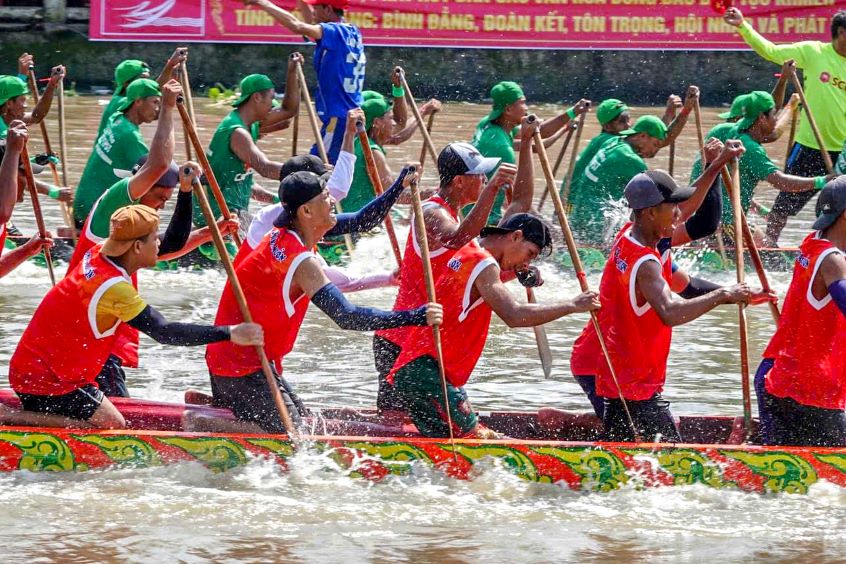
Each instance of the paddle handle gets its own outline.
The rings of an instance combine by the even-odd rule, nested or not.
[[[559,199],[562,203],[561,214],[563,211],[568,202],[576,163],[581,136],[584,129],[584,124],[587,112],[580,114],[575,135],[575,139],[570,159],[561,194]],[[548,188],[550,192],[555,192],[555,187],[550,185]],[[542,147],[542,142],[538,145]]]
[[[832,174],[834,167],[831,158],[825,145],[818,127],[806,98],[801,82],[796,74],[792,72],[791,79],[794,87],[800,98],[800,102],[804,109],[808,121],[819,147],[820,152],[826,167],[827,173]]]
[[[223,217],[227,219],[231,217],[231,213],[225,199],[219,184],[212,168],[204,151],[203,146],[198,136],[194,125],[185,106],[184,99],[179,98],[176,105],[190,140],[194,148],[198,160],[214,196]],[[238,246],[242,244],[240,235],[237,231],[231,235]]]
[[[68,186],[66,150],[66,128],[65,111],[64,88],[64,79],[58,83],[58,93],[57,106],[58,118],[59,140],[59,157],[61,164],[61,174],[62,186]]]
[[[219,254],[242,317],[244,321],[249,323],[253,322],[252,316],[245,295],[235,272],[233,264],[214,216],[205,190],[196,177],[193,182],[194,193],[199,203],[216,248]],[[256,351],[260,359],[262,368],[275,405],[288,434],[293,439],[297,438],[298,433],[285,403],[265,352],[263,346],[257,344]]]
[[[327,154],[320,132],[320,128],[316,114],[308,88],[301,62],[298,59],[295,64],[298,81],[301,90],[301,94],[306,106],[308,116],[320,158],[328,165],[329,161]]]
[[[24,167],[24,171],[31,199],[31,201],[39,235],[43,239],[47,239],[47,233],[36,187],[34,176],[29,158],[28,148],[25,143],[22,149],[20,157]],[[52,262],[51,253],[49,248],[45,246],[43,250],[49,277],[53,286],[57,285]]]
[[[424,146],[431,156],[434,162],[437,162],[437,152],[433,143],[430,135],[426,128],[421,114],[412,94],[405,76],[405,72],[401,67],[397,67],[395,71],[399,76],[405,94],[406,100],[415,118],[424,140]]]
[[[701,110],[698,95],[694,100],[694,104],[693,108],[700,158],[701,169],[704,171],[706,161],[704,147],[704,139],[701,115]],[[724,269],[728,269],[728,259],[720,228],[719,227],[715,234],[717,247],[720,254],[722,264]]]
[[[566,153],[572,138],[575,132],[578,127],[577,123],[569,122],[566,127],[568,127],[568,130],[561,148],[553,168],[553,177],[557,175],[560,166]],[[538,204],[538,210],[542,209],[549,194],[549,187],[545,186]]]
[[[674,171],[676,148],[675,141],[671,142],[669,147],[668,166],[668,172],[670,176],[674,176]]]
[[[384,191],[375,161],[372,149],[369,144],[369,139],[362,123],[357,123],[357,135],[364,155],[367,173],[375,192],[377,196],[381,195]],[[398,267],[402,265],[402,256],[399,243],[390,214],[387,214],[384,219],[384,223],[392,248]]]
[[[785,157],[783,170],[786,171],[788,166],[788,162],[790,157],[795,140],[795,136],[799,118],[801,111],[798,107],[792,113]]]
[[[437,111],[430,113],[427,119],[426,131],[431,138],[431,132],[433,128],[434,120],[436,112]],[[424,143],[421,148],[419,159],[421,166],[424,164],[426,158],[427,152],[427,146],[424,141]]]
[[[183,90],[186,107],[188,111],[188,114],[192,122],[194,122],[194,116],[189,101],[188,101],[186,81],[183,73],[183,64],[180,64],[175,71]],[[183,122],[183,133],[185,148],[186,159],[190,161],[194,159],[192,153],[192,143],[185,122]]]

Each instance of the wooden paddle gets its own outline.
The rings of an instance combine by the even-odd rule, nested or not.
[[[579,116],[573,149],[568,164],[568,168],[561,194],[559,198],[552,199],[557,211],[557,205],[556,200],[560,200],[562,204],[562,211],[567,207],[576,161],[578,156],[578,152],[581,136],[584,129],[584,122],[587,114],[587,110]],[[548,190],[551,192],[555,190],[554,186],[548,182]],[[541,148],[538,148],[538,154],[540,155]],[[545,147],[543,150],[545,156]]]
[[[184,99],[181,95],[177,100],[176,105],[188,136],[193,146],[199,162],[214,196],[223,217],[229,218],[231,214],[223,194],[206,155],[193,123],[185,106]],[[242,240],[237,230],[232,235],[236,245],[240,247]]]
[[[433,128],[434,118],[437,111],[433,111],[435,112],[430,113],[427,120],[426,128],[427,134],[428,132],[431,138],[431,132]],[[425,161],[426,156],[427,152],[427,146],[424,141],[424,143],[421,147],[419,161],[422,166]]]
[[[752,431],[751,398],[749,383],[749,359],[747,325],[745,310],[745,305],[741,303],[738,307],[738,314],[741,366],[741,377],[743,400],[744,422],[747,440],[751,435]],[[731,185],[731,200],[734,217],[735,234],[743,232],[742,225],[742,209],[740,192],[739,165],[736,158],[732,164]],[[742,284],[745,279],[743,248],[743,237],[735,237],[737,283]]]
[[[30,65],[29,69],[28,80],[29,86],[34,103],[34,107],[38,105],[40,98],[34,67]],[[46,124],[45,118],[40,121],[39,125],[46,152],[53,158],[55,154],[52,149]],[[66,202],[60,202],[60,208],[62,211],[63,219],[67,227],[74,229],[74,223],[72,213]],[[61,182],[57,168],[53,161],[49,159],[48,164],[51,170],[53,181],[56,186],[68,187]],[[63,171],[66,165],[63,156],[61,160]],[[63,113],[63,101],[60,96],[61,104],[61,110]],[[63,88],[60,92],[63,92]]]
[[[252,316],[242,288],[234,270],[232,259],[229,254],[213,213],[205,190],[197,177],[193,181],[194,194],[199,204],[215,245],[219,254],[244,322],[253,323]],[[262,345],[256,345],[256,350],[261,362],[262,369],[275,404],[288,435],[295,441],[298,437],[298,433],[284,400]],[[191,173],[191,168],[187,167],[183,172],[187,175]]]
[[[795,89],[800,98],[800,102],[805,111],[808,121],[819,147],[820,153],[824,161],[828,175],[833,173],[834,168],[831,158],[825,145],[818,127],[804,93],[801,82],[795,73],[791,73],[791,79]]]
[[[578,124],[570,121],[567,125],[568,129],[564,142],[556,160],[556,162],[553,168],[553,177],[557,176],[559,168],[562,162],[574,133],[578,128]],[[538,210],[540,211],[544,205],[549,191],[548,186],[545,186],[538,204]]]
[[[547,334],[544,325],[536,325],[533,329],[544,376],[544,378],[550,378],[552,369],[552,355]],[[527,286],[526,291],[528,303],[537,303],[533,288]]]
[[[176,70],[179,81],[182,87],[186,106],[192,122],[194,122],[195,118],[192,107],[190,95],[188,94],[190,90],[190,85],[186,76],[187,68],[183,61]],[[194,160],[192,154],[192,144],[185,124],[183,121],[183,128],[185,149],[186,159],[190,161]]]
[[[362,122],[356,122],[358,140],[362,148],[366,166],[367,173],[376,195],[381,195],[384,191],[375,161],[372,150],[369,144],[369,139]],[[386,214],[384,224],[387,232],[398,267],[402,265],[402,255],[398,239],[396,235],[390,214]]]
[[[795,135],[801,110],[797,107],[792,113],[786,153],[783,170],[786,171],[788,167],[789,160],[795,140]]]
[[[554,185],[554,179],[540,133],[536,131],[534,135],[535,144],[540,162],[545,175],[548,188],[568,249],[582,293],[589,290],[587,280],[573,235],[566,215],[563,201]],[[627,421],[637,441],[642,442],[640,434],[632,418],[628,405],[618,381],[596,313],[591,311],[591,320],[610,372],[626,415]],[[578,136],[582,129],[585,113],[582,113],[580,119],[575,148],[578,148]],[[568,175],[572,176],[572,167]],[[575,163],[571,160],[570,167]]]
[[[437,152],[428,131],[424,125],[424,122],[409,87],[406,79],[404,70],[400,67],[396,67],[394,71],[399,77],[405,94],[406,100],[415,118],[424,141],[424,146],[431,156],[434,162],[437,162]]]
[[[31,201],[39,235],[43,239],[47,239],[47,233],[39,200],[26,142],[22,149],[20,158],[24,167],[24,171],[28,187],[30,193]],[[46,262],[48,272],[52,285],[56,286],[56,281],[49,247],[45,246],[43,252]]]
[[[416,235],[420,252],[428,300],[431,304],[437,301],[433,274],[430,259],[430,255],[425,223],[419,189],[417,181],[413,180],[410,185]],[[457,463],[457,457],[450,405],[448,395],[448,389],[444,366],[440,329],[438,324],[432,326],[434,343],[442,386],[444,403],[448,426],[450,443],[452,447],[453,461]],[[412,174],[416,171],[411,169],[408,174]]]
[[[746,215],[741,206],[739,216],[741,224],[741,230],[743,240],[752,260],[753,265],[755,269],[763,290],[767,292],[772,291],[759,251],[755,243],[751,229],[748,224]],[[735,183],[727,168],[723,167],[721,171],[721,177],[730,199],[734,199]],[[777,304],[769,302],[770,310],[774,320],[777,326],[780,317],[780,312]],[[736,253],[741,254],[741,249],[737,245],[737,235],[738,231],[735,232],[736,248]]]
[[[302,63],[297,59],[295,63],[298,80],[302,96],[304,100],[315,141],[319,155],[325,164],[330,164],[320,131],[315,109],[314,109],[302,67]],[[353,242],[350,234],[344,234],[344,240],[347,251],[351,254],[354,248]],[[335,205],[339,213],[343,213],[342,205],[337,201]]]
[[[694,115],[700,155],[701,170],[704,171],[706,160],[704,148],[704,137],[701,116],[701,110],[698,97],[694,100]],[[728,260],[720,226],[715,233],[715,238],[718,250],[720,254],[722,265],[724,270],[728,270]]]
[[[669,149],[668,168],[668,172],[670,176],[674,176],[674,168],[676,148],[675,141],[670,143]]]

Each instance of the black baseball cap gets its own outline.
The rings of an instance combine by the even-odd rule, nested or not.
[[[172,161],[164,174],[155,182],[155,186],[172,188],[178,185],[179,181],[179,168],[176,162]],[[135,176],[148,159],[148,155],[144,155],[137,160],[130,173]]]
[[[542,255],[551,253],[552,249],[552,239],[551,230],[544,220],[535,215],[527,213],[519,213],[508,217],[498,225],[485,227],[480,232],[480,237],[485,237],[489,235],[506,234],[519,230],[522,232],[523,238],[538,246]]]
[[[468,143],[450,143],[439,153],[437,163],[441,186],[447,186],[455,177],[468,174],[488,174],[500,164],[501,158],[483,157],[476,147]]]
[[[653,207],[665,203],[677,203],[684,202],[692,196],[696,190],[692,187],[680,187],[670,175],[660,170],[653,170],[637,174],[627,184],[624,191],[624,195],[630,208],[637,210]]]
[[[309,171],[296,171],[285,177],[280,184],[279,194],[283,209],[274,222],[274,227],[289,227],[299,207],[323,192],[326,185],[325,178]]]
[[[846,176],[838,176],[825,184],[819,196],[816,206],[817,218],[813,225],[813,229],[818,230],[823,230],[833,225],[838,218],[846,211]]]
[[[301,171],[307,171],[323,177],[327,183],[331,172],[320,158],[314,155],[305,154],[292,157],[285,162],[281,168],[280,173],[280,185],[278,189],[278,196],[281,201],[283,199],[282,192],[282,181],[291,174]]]

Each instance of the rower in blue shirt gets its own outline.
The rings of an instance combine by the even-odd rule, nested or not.
[[[269,14],[286,28],[315,41],[314,67],[318,78],[318,88],[315,98],[317,113],[322,122],[321,133],[330,163],[334,164],[340,151],[347,112],[361,105],[366,61],[361,33],[357,27],[343,20],[344,12],[348,5],[348,0],[297,0],[297,8],[304,19],[300,20],[290,12],[275,5],[269,0],[245,0],[245,4],[256,6]],[[312,147],[311,154],[317,154],[317,147]]]

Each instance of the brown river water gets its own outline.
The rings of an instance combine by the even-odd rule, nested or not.
[[[839,560],[844,552],[843,521],[846,516],[846,491],[826,483],[814,485],[808,495],[761,496],[694,486],[604,494],[572,492],[558,486],[525,483],[492,464],[472,482],[458,482],[428,470],[374,484],[345,477],[324,456],[300,455],[286,474],[262,460],[221,475],[197,465],[42,476],[23,472],[0,475],[0,544],[3,553],[22,561],[291,561],[504,561],[634,560],[703,561],[721,554],[723,560]],[[587,318],[575,315],[547,325],[554,358],[553,376],[544,380],[531,330],[509,330],[495,319],[488,344],[467,389],[477,410],[531,410],[550,405],[572,410],[591,408],[569,373],[569,351]],[[736,308],[724,307],[675,330],[665,394],[676,414],[742,414]],[[307,316],[295,349],[286,360],[286,375],[309,405],[374,405],[376,381],[368,334],[342,331],[313,308]],[[185,388],[209,389],[202,348],[167,348],[142,336],[141,368],[128,372],[130,391],[135,396],[180,402]],[[142,272],[141,295],[171,319],[211,323],[225,278],[222,272]],[[5,385],[8,362],[22,331],[50,284],[45,270],[29,262],[0,282],[0,384]],[[67,98],[69,179],[77,181],[90,151],[105,98]],[[475,104],[448,104],[436,119],[433,134],[436,147],[455,140],[468,140],[487,107]],[[385,234],[363,239],[349,268],[358,274],[394,266]],[[544,263],[545,285],[537,290],[538,300],[575,295],[578,287],[572,273]],[[766,308],[749,309],[752,372],[774,328]],[[686,180],[697,148],[692,122],[677,141],[676,174]],[[198,98],[199,134],[207,142],[226,109]],[[798,243],[810,227],[813,207],[809,206],[787,226],[782,244]],[[417,135],[404,146],[388,148],[390,162],[397,171],[407,159],[418,159],[421,141]],[[271,158],[282,159],[291,154],[289,130],[260,142]],[[351,296],[355,302],[387,308],[393,303],[394,290],[382,288]],[[18,207],[12,221],[28,234],[35,228],[29,206]],[[62,224],[57,204],[42,199],[49,229]],[[771,281],[782,296],[789,282],[789,273],[771,273]],[[702,109],[705,131],[718,122],[718,108]],[[786,142],[767,147],[773,159],[782,164]],[[762,184],[757,193],[761,202],[770,203],[775,192]],[[301,119],[300,150],[313,138]],[[666,148],[649,165],[667,169]],[[724,283],[733,282],[733,272],[705,275]],[[533,108],[542,118],[558,111],[553,105]],[[584,140],[599,131],[591,114]],[[177,161],[185,154],[180,130],[177,134]],[[434,185],[433,167],[427,165],[425,185]],[[58,147],[55,121],[49,123],[53,146]],[[636,108],[635,117],[662,108]],[[33,132],[33,145],[40,151],[40,134]],[[548,151],[554,160],[560,149],[560,142]],[[538,190],[542,185],[540,166],[536,166]],[[148,140],[153,127],[143,127]]]

